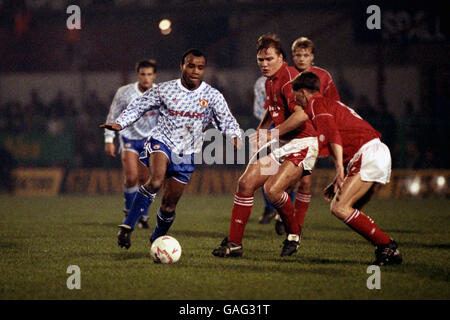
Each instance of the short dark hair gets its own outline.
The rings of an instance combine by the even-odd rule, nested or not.
[[[297,76],[291,83],[292,86],[292,90],[297,91],[301,89],[306,89],[313,92],[319,92],[320,90],[320,80],[318,76],[312,72],[304,72]]]
[[[155,74],[157,71],[157,64],[156,60],[152,59],[144,59],[137,62],[135,68],[137,73],[142,68],[153,68]]]
[[[205,55],[200,50],[195,48],[191,48],[184,52],[181,59],[181,65],[184,65],[185,61],[185,58],[190,54],[197,57],[204,57],[205,59],[205,64],[207,61],[207,59]]]
[[[284,52],[281,47],[281,42],[279,38],[276,34],[272,33],[267,33],[260,36],[257,41],[256,49],[257,53],[264,49],[269,49],[267,48],[273,47],[275,50],[277,54],[282,54],[285,59],[285,55]]]

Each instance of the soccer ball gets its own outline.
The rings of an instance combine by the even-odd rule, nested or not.
[[[171,264],[177,262],[180,258],[182,252],[181,247],[179,243],[175,238],[171,236],[166,235],[158,238],[151,244],[150,254],[153,260],[157,263],[167,264]]]

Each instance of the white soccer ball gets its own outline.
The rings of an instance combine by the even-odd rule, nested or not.
[[[155,262],[165,264],[171,264],[176,262],[180,259],[182,250],[180,244],[175,238],[171,236],[166,235],[158,238],[152,243],[150,251],[150,255]]]

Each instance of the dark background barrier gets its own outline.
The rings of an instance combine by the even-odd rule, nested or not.
[[[99,195],[115,194],[122,195],[122,174],[120,169],[73,169],[65,170],[58,168],[41,169],[31,168],[21,168],[14,171],[15,195],[46,195],[55,196],[61,194]],[[433,197],[450,198],[450,170],[410,170],[398,169],[393,171],[390,183],[378,188],[374,196],[378,198],[402,198],[413,197],[428,198]],[[241,169],[213,169],[203,168],[194,172],[184,193],[188,194],[209,195],[234,194],[239,176],[243,173]],[[313,174],[312,194],[317,197],[321,197],[323,188],[330,183],[335,173],[333,169],[316,169]]]

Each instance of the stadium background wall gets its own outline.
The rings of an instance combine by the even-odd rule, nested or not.
[[[14,195],[42,195],[55,196],[59,194],[79,194],[92,195],[121,194],[123,182],[122,174],[120,169],[72,169],[50,168],[19,168],[14,171]],[[376,192],[375,197],[380,198],[433,197],[450,198],[450,190],[448,186],[450,180],[450,170],[417,170],[397,169],[392,172],[390,183],[379,188]],[[189,183],[186,188],[185,194],[213,194],[233,194],[235,190],[237,181],[243,169],[216,169],[202,168],[194,172]],[[312,195],[320,195],[323,188],[332,180],[334,173],[334,169],[316,169],[313,174]]]

